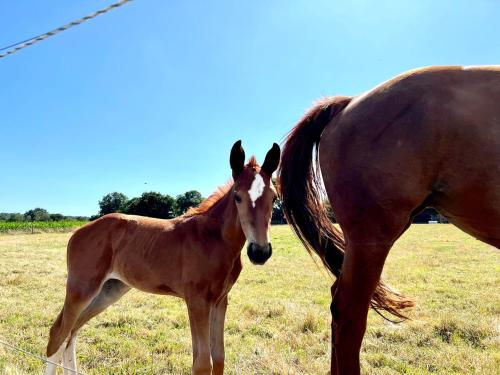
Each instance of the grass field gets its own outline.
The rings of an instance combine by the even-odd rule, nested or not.
[[[477,241],[449,225],[413,225],[398,242],[390,254],[384,274],[388,282],[416,300],[417,306],[411,313],[412,320],[400,325],[387,323],[371,312],[362,351],[363,374],[497,374],[500,367],[500,252]],[[317,267],[286,226],[272,227],[273,256],[264,267],[251,266],[244,254],[244,270],[231,293],[226,326],[226,366],[228,374],[326,374],[329,368],[330,314],[329,277]],[[119,302],[93,320],[80,332],[77,353],[81,371],[87,374],[190,374],[191,344],[186,308],[181,300],[132,291]],[[0,338],[38,355],[44,353],[49,328],[60,309],[63,301],[66,270],[65,263],[65,248],[69,233],[0,235]],[[37,359],[13,352],[0,344],[0,374],[41,374],[43,364]]]
[[[45,221],[25,222],[10,222],[0,221],[0,233],[13,233],[23,232],[36,233],[56,231],[61,231],[59,232],[68,231],[77,228],[87,223],[87,221],[73,220],[63,220],[61,221],[51,221],[43,222]]]

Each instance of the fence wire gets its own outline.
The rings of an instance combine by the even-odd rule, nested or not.
[[[100,10],[97,11],[89,15],[74,21],[55,29],[45,33],[25,40],[20,42],[15,43],[5,47],[1,48],[0,51],[8,49],[7,52],[0,54],[0,58],[3,58],[15,53],[34,44],[39,42],[68,29],[83,23],[89,20],[97,17],[108,12],[113,9],[117,8],[133,0],[122,0],[120,1]]]
[[[15,346],[5,341],[0,339],[0,344],[1,344],[10,349],[14,351],[20,352],[26,355],[31,356],[38,359],[43,362],[52,364],[66,370],[78,375],[85,375],[82,373],[74,370],[64,366],[60,364],[58,364],[44,357],[30,352]]]

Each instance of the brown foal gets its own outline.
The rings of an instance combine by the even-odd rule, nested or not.
[[[102,312],[132,288],[150,293],[176,296],[185,299],[188,308],[193,348],[193,374],[222,374],[224,369],[224,353],[223,332],[228,293],[238,277],[242,268],[240,254],[246,239],[248,243],[247,254],[254,264],[264,264],[271,255],[272,249],[269,240],[269,228],[276,192],[270,177],[279,164],[280,154],[279,146],[274,144],[267,154],[263,164],[260,168],[253,157],[244,166],[245,156],[240,140],[232,146],[230,161],[234,183],[228,184],[215,193],[198,207],[178,218],[166,220],[120,214],[107,215],[77,230],[69,240],[67,254],[68,275],[64,305],[50,331],[47,355],[52,362],[59,363],[62,358],[64,366],[76,371],[75,338],[80,328],[93,317]],[[56,366],[49,364],[45,374],[55,374]]]
[[[332,351],[331,374],[360,374],[359,353],[366,326],[367,315],[370,305],[377,310],[384,310],[403,318],[401,310],[413,304],[379,280],[386,257],[393,244],[409,226],[414,215],[427,206],[434,207],[452,223],[478,239],[500,248],[500,66],[480,67],[435,67],[411,71],[382,84],[358,97],[328,97],[311,109],[290,133],[284,147],[279,177],[284,209],[287,218],[308,250],[316,252],[338,280],[332,287]],[[329,199],[342,233],[332,226],[322,204],[321,175]],[[312,162],[312,149],[316,150],[316,163]]]

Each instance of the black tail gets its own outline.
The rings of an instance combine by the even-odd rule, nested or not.
[[[322,132],[334,116],[338,115],[351,101],[351,97],[333,97],[321,100],[304,116],[288,135],[283,149],[281,163],[278,177],[283,208],[287,220],[309,253],[314,252],[319,256],[326,268],[332,272],[336,277],[340,277],[344,256],[345,244],[342,232],[333,226],[322,201],[327,196],[323,191],[319,167],[318,148]],[[371,306],[377,311],[384,310],[402,319],[406,318],[400,310],[413,306],[413,302],[409,300],[380,281],[372,297]],[[315,162],[313,162],[313,151],[315,155]]]

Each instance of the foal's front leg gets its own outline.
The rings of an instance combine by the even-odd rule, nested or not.
[[[211,304],[207,301],[201,298],[188,299],[187,302],[192,339],[193,353],[193,366],[192,371],[193,375],[211,375],[210,342],[210,316]]]
[[[225,316],[228,303],[227,295],[217,305],[212,308],[210,329],[211,343],[211,353],[213,365],[212,375],[222,375],[224,372],[224,361],[225,357],[224,348],[224,328]]]

